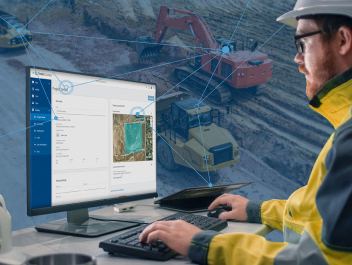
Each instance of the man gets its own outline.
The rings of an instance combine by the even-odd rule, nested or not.
[[[269,242],[259,235],[241,233],[221,234],[211,231],[203,231],[182,221],[168,222],[157,222],[145,229],[139,239],[151,242],[158,237],[168,244],[171,248],[197,262],[204,264],[332,264],[352,264],[352,96],[352,0],[298,0],[294,10],[283,15],[277,20],[296,28],[295,42],[298,52],[294,61],[299,64],[299,71],[306,76],[306,94],[313,109],[328,119],[336,129],[323,148],[314,166],[307,185],[294,192],[288,200],[251,201],[240,196],[225,194],[216,199],[208,209],[212,209],[219,204],[227,204],[232,206],[233,211],[221,214],[220,218],[262,223],[284,232],[284,242]]]

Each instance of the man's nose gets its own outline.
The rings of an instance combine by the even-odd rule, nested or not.
[[[298,53],[297,53],[294,59],[294,61],[298,64],[303,64],[304,62],[304,58],[302,54]]]

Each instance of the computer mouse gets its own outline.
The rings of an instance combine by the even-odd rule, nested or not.
[[[220,205],[218,206],[212,210],[210,210],[207,214],[208,218],[209,217],[219,218],[219,215],[223,212],[227,212],[232,210],[232,207],[227,205]]]

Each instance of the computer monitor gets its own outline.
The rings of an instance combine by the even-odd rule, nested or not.
[[[94,220],[88,216],[88,208],[157,197],[156,166],[156,103],[156,84],[127,81],[35,67],[26,67],[26,88],[27,156],[27,215],[32,216],[68,211],[67,220],[60,220],[37,226],[38,231],[84,236],[98,236],[119,230],[137,224],[125,222],[110,222]]]

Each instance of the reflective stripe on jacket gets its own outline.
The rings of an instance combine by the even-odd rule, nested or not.
[[[258,235],[242,233],[221,234],[210,231],[206,231],[196,234],[192,240],[188,255],[193,261],[203,264],[247,264],[251,265],[268,264],[280,265],[307,264],[352,264],[352,113],[352,68],[342,74],[331,79],[314,97],[310,103],[311,107],[330,121],[336,130],[328,140],[318,157],[313,168],[307,185],[295,191],[288,200],[250,201],[246,206],[248,221],[266,224],[273,228],[283,231],[284,242],[271,242]]]

